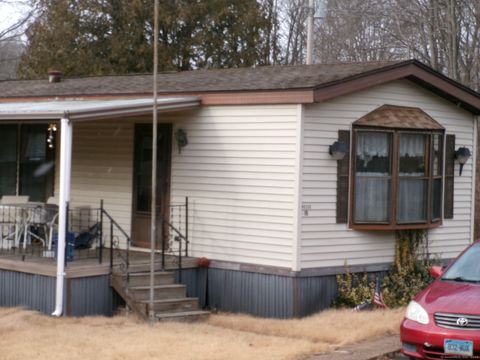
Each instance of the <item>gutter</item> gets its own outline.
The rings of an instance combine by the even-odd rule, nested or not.
[[[118,117],[148,115],[151,114],[153,109],[153,103],[150,99],[140,103],[121,105],[117,103],[113,104],[97,104],[91,108],[73,110],[65,109],[41,110],[37,111],[33,110],[9,110],[1,111],[1,102],[0,105],[0,120],[7,120],[11,121],[26,120],[32,121],[37,120],[53,120],[67,118],[71,121],[85,121]],[[184,110],[200,106],[200,99],[197,97],[190,96],[181,98],[164,100],[160,99],[157,103],[159,112],[169,111]],[[78,104],[88,104],[89,100],[77,100]],[[52,101],[44,103],[61,104],[61,101]],[[73,108],[75,105],[70,104]],[[127,102],[133,100],[125,100]]]

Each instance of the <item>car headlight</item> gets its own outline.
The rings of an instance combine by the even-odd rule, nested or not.
[[[406,318],[420,323],[425,325],[429,323],[429,318],[428,314],[424,308],[419,304],[416,302],[412,300],[409,304],[406,311]]]

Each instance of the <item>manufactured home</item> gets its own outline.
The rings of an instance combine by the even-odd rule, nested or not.
[[[158,82],[157,236],[155,257],[159,272],[170,269],[175,276],[157,284],[156,292],[172,291],[156,301],[166,310],[168,300],[199,301],[196,306],[273,317],[303,316],[329,306],[336,293],[336,274],[344,273],[346,262],[351,271],[383,272],[389,268],[394,256],[395,230],[426,228],[430,251],[445,259],[453,258],[475,238],[478,213],[474,207],[479,196],[476,186],[478,117],[480,113],[480,94],[414,60],[395,62],[350,63],[192,71],[160,74]],[[139,301],[148,309],[145,283],[127,283],[148,268],[150,241],[152,165],[152,76],[137,75],[61,78],[57,72],[49,79],[0,81],[0,223],[0,306],[21,305],[49,313],[55,310],[58,270],[56,246],[63,232],[67,245],[67,261],[62,280],[63,313],[69,315],[110,314],[122,300],[134,308]],[[74,244],[80,239],[88,241],[83,247]]]

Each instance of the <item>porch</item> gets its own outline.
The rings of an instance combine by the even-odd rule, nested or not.
[[[143,246],[149,244],[150,212],[152,138],[150,125],[153,102],[149,99],[126,99],[120,100],[60,101],[0,104],[0,121],[5,129],[0,164],[4,170],[0,179],[0,257],[4,291],[0,304],[25,305],[59,316],[66,309],[65,314],[86,315],[93,311],[78,311],[77,307],[95,303],[98,295],[102,295],[103,310],[97,312],[105,314],[115,308],[104,299],[116,297],[111,288],[113,274],[120,277],[126,290],[122,296],[126,300],[129,288],[133,293],[139,290],[129,284],[129,277],[148,271],[150,252],[131,251],[132,246]],[[157,203],[159,231],[156,241],[161,256],[154,266],[169,282],[182,281],[182,257],[187,254],[188,241],[180,224],[174,225],[171,221],[176,211],[186,207],[171,203],[168,189],[162,182],[159,187],[160,196]],[[180,111],[198,106],[200,101],[194,97],[161,98],[157,103],[158,112]],[[159,152],[163,172],[156,175],[168,180],[172,130],[171,125],[166,125]],[[136,130],[138,123],[142,124],[142,137],[138,140],[129,131],[126,138],[121,135],[123,125]],[[81,132],[93,129],[97,141],[88,141]],[[100,142],[102,147],[102,133],[110,145],[99,151],[95,151]],[[75,283],[82,283],[86,288],[76,294]],[[55,307],[51,308],[53,283],[55,288]],[[99,200],[99,186],[101,194],[106,195],[106,204]],[[129,190],[117,186],[119,182],[129,185]],[[122,173],[125,162],[131,174]],[[85,176],[95,181],[97,186],[91,186]],[[6,197],[16,198],[13,204],[6,201]],[[175,279],[170,274],[175,262]],[[135,145],[135,161],[132,157],[134,139]],[[118,153],[123,155],[118,166]],[[187,216],[182,213],[184,224]],[[178,248],[177,257],[172,255]],[[111,130],[105,133],[105,126]]]
[[[125,301],[112,287],[112,274],[124,273],[126,250],[116,249],[113,252],[113,269],[110,265],[110,251],[103,251],[101,257],[79,257],[65,265],[64,291],[64,316],[112,315],[119,306],[125,306]],[[19,306],[51,314],[55,307],[55,286],[57,273],[56,260],[52,258],[41,257],[29,254],[15,254],[11,253],[0,256],[0,306]],[[178,257],[168,254],[165,258],[165,272],[174,274],[175,282],[184,285],[186,289],[186,295],[190,298],[199,298],[201,306],[205,301],[205,286],[206,274],[203,269],[198,268],[196,258],[186,257],[182,258],[182,270],[179,270]],[[150,266],[150,252],[138,250],[131,250],[129,256],[130,261],[129,268],[130,273],[147,270]],[[155,256],[155,268],[158,272],[161,268],[161,255],[158,251]],[[95,253],[100,254],[98,248]]]

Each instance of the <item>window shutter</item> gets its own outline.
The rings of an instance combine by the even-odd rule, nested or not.
[[[348,205],[349,177],[349,166],[350,144],[350,131],[346,130],[339,130],[338,135],[339,141],[346,144],[348,150],[346,156],[341,160],[337,160],[337,195],[336,218],[337,223],[348,223]]]
[[[445,179],[444,202],[444,219],[452,219],[454,214],[453,215],[454,203],[454,175],[455,147],[455,135],[446,135],[445,162]]]

